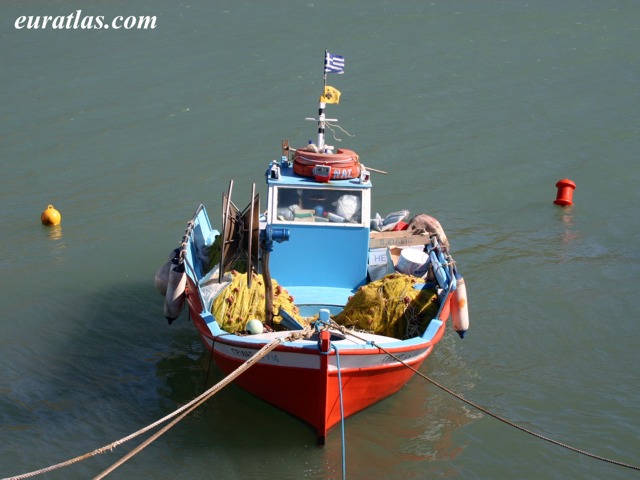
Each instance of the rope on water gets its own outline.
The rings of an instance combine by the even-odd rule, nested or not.
[[[336,353],[336,362],[338,375],[339,395],[340,406],[341,424],[341,434],[342,446],[341,450],[342,454],[342,479],[345,480],[346,478],[346,452],[345,429],[344,418],[343,395],[342,378],[341,374],[340,357],[338,348],[331,344]]]
[[[206,386],[208,382],[209,378],[209,376],[213,362],[213,355],[215,347],[215,339],[213,339],[212,343],[211,348],[209,351],[209,357],[207,370],[205,378],[202,389],[202,393],[206,390]]]
[[[0,480],[21,480],[69,466],[96,455],[111,451],[118,446],[131,440],[178,416],[173,422],[164,427],[109,468],[98,475],[95,479],[103,478],[158,438],[199,406],[221,390],[273,350],[281,343],[304,337],[312,331],[308,327],[303,330],[294,332],[286,337],[278,337],[264,346],[239,367],[228,375],[222,380],[202,394],[163,418],[123,438],[93,451],[66,461],[35,471],[11,477],[4,478]]]
[[[640,466],[630,464],[608,458],[574,447],[528,429],[494,413],[479,405],[465,398],[422,373],[383,347],[373,342],[368,342],[411,370],[419,376],[445,392],[451,395],[466,404],[502,422],[523,432],[545,441],[599,461],[605,462],[629,469],[640,471]],[[350,335],[361,340],[366,341],[363,337],[359,337],[349,330],[336,324],[332,327],[339,328],[342,333]]]

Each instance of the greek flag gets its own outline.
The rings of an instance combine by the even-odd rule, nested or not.
[[[339,55],[335,55],[331,54],[327,51],[325,51],[325,62],[324,73],[331,73],[344,74],[344,57]]]

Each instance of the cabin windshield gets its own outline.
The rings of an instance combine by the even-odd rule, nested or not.
[[[275,223],[282,223],[300,222],[309,223],[336,224],[363,224],[362,205],[362,189],[332,189],[310,188],[276,187],[274,193],[272,207],[275,206],[276,214]]]

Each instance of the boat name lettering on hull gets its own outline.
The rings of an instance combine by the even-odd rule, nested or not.
[[[229,348],[230,352],[236,357],[241,358],[248,359],[255,355],[256,351],[231,347]],[[260,361],[271,363],[280,363],[279,355],[271,353],[264,356]]]
[[[406,361],[411,359],[415,357],[415,352],[407,352],[403,353],[400,353],[394,354],[394,357],[389,356],[385,356],[382,362],[384,364],[396,362],[398,360]]]

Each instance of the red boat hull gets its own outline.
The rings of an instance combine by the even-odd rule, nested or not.
[[[267,402],[297,417],[312,426],[316,431],[319,443],[323,445],[328,431],[343,418],[350,416],[395,393],[413,377],[414,371],[378,348],[359,346],[355,348],[339,348],[339,358],[326,340],[327,353],[321,353],[317,339],[304,348],[298,346],[280,345],[235,380],[237,385]],[[226,374],[233,372],[267,343],[243,342],[241,337],[233,335],[221,335],[214,338],[206,324],[198,312],[202,311],[198,295],[189,295],[189,288],[187,294],[191,318],[198,329],[207,348],[213,351],[214,359],[221,370]],[[397,340],[393,348],[384,349],[415,369],[419,368],[443,334],[447,322],[443,322],[436,333],[430,341],[404,343]],[[443,320],[450,316],[448,303],[442,311]],[[340,407],[340,390],[342,390],[343,414]]]
[[[338,371],[329,369],[328,364],[331,356],[335,357],[335,353],[328,355],[315,355],[319,360],[319,368],[315,369],[257,364],[235,380],[237,385],[249,392],[308,423],[316,429],[319,443],[323,443],[329,429],[341,421],[340,396]],[[384,367],[355,368],[341,369],[343,409],[345,418],[360,411],[398,391],[410,380],[414,372],[401,364]],[[225,374],[230,373],[238,368],[243,362],[214,351],[215,361]],[[412,362],[411,366],[417,369],[431,350],[430,346],[417,361]],[[219,337],[215,343],[225,341]],[[341,356],[349,355],[341,352]]]

